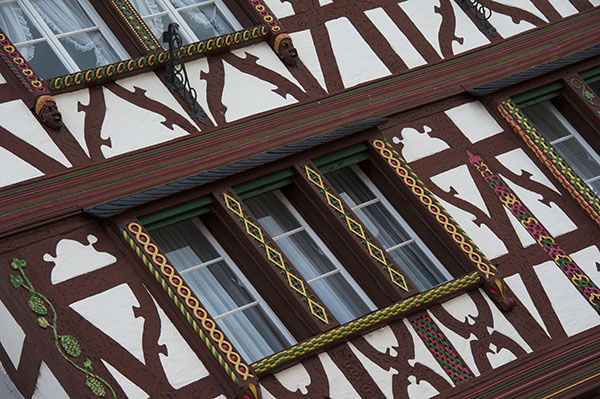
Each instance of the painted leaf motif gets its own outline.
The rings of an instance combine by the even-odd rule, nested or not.
[[[86,384],[91,391],[98,397],[105,398],[107,393],[103,383],[96,378],[88,375],[86,378]]]
[[[18,288],[21,287],[24,283],[23,279],[21,276],[15,275],[11,275],[10,278],[11,283],[14,288]]]
[[[33,312],[39,315],[47,315],[48,311],[46,306],[43,301],[39,296],[33,295],[28,301],[28,305]]]
[[[46,318],[42,317],[39,317],[37,320],[40,327],[42,328],[46,328],[50,326],[50,325]]]
[[[15,270],[19,269],[20,268],[24,268],[28,265],[27,264],[26,260],[23,259],[13,258],[11,262],[11,268]]]
[[[79,343],[76,338],[70,335],[61,335],[60,340],[61,344],[66,353],[73,357],[78,357],[81,353],[81,348]]]

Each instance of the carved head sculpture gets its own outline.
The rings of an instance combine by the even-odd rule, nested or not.
[[[283,60],[287,64],[293,66],[297,65],[298,59],[298,55],[297,51],[294,47],[291,38],[288,34],[280,34],[275,38],[274,47],[274,51],[278,54],[279,58]]]
[[[59,130],[63,125],[62,116],[57,107],[56,102],[53,97],[46,95],[39,97],[36,101],[35,108],[35,112],[38,117],[42,123],[54,130]]]

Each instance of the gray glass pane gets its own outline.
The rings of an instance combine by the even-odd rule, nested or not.
[[[259,306],[254,306],[245,310],[226,317],[217,321],[219,325],[235,346],[246,361],[250,363],[287,348],[290,344],[288,341],[270,319]]]
[[[308,234],[306,231],[302,231],[277,240],[277,244],[292,263],[306,280],[312,279],[335,269],[334,265]]]
[[[32,0],[32,3],[40,15],[55,34],[68,33],[96,26],[76,0]]]
[[[197,36],[198,40],[202,40],[213,37],[222,35],[234,31],[233,27],[226,21],[221,13],[214,4],[209,4],[185,10],[180,12],[181,15],[188,25]]]
[[[444,282],[449,281],[438,268],[414,242],[390,252],[388,252],[396,264],[415,285],[419,291],[425,290]]]
[[[600,80],[589,84],[590,88],[594,91],[597,96],[600,97]],[[598,98],[597,99],[598,101]]]
[[[168,254],[168,259],[179,272],[188,268],[217,258],[219,255],[212,245],[204,236],[192,220],[188,220],[172,225],[168,226],[152,231],[151,235],[163,252]]]
[[[600,166],[583,146],[574,138],[555,144],[554,147],[567,162],[582,178],[587,179],[600,175]]]
[[[385,207],[381,202],[377,202],[354,211],[363,224],[384,247],[386,249],[392,246],[406,241],[412,238]]]
[[[338,321],[343,324],[355,319],[365,314],[370,311],[368,306],[340,273],[335,274],[311,283],[311,287],[324,303]]]
[[[595,195],[600,195],[600,180],[598,180],[591,183],[588,183],[588,186],[597,194]]]
[[[255,300],[242,283],[224,261],[222,261],[182,274],[182,276],[189,286],[208,309],[211,314],[215,317],[224,313],[234,310]]]
[[[144,17],[155,14],[159,12],[164,11],[164,8],[159,0],[129,0],[140,16]]]
[[[566,128],[552,111],[553,106],[547,101],[524,108],[523,111],[526,115],[542,133],[546,139],[552,141],[570,134],[569,130]]]
[[[350,167],[346,167],[325,174],[326,178],[337,192],[341,195],[342,199],[350,206],[353,207],[373,199],[377,198],[355,172]]]
[[[158,40],[158,41],[162,43],[162,36],[163,32],[167,30],[169,24],[173,22],[172,18],[168,15],[158,16],[159,17],[149,18],[145,19],[146,24],[147,24],[151,31]],[[165,47],[169,46],[165,43]]]
[[[276,236],[294,229],[300,227],[300,223],[296,219],[277,197],[274,192],[269,192],[244,201],[244,202],[270,236]]]
[[[119,61],[119,57],[100,33],[96,31],[97,32],[80,33],[60,39],[60,42],[75,61],[81,70],[83,70],[105,65]]]
[[[43,79],[54,77],[67,74],[69,72],[48,44],[48,42],[39,42],[35,44],[16,47],[21,51],[23,51],[22,54],[29,52],[34,55],[28,61],[33,70]]]
[[[16,2],[11,2],[13,3],[0,4],[0,25],[12,43],[16,45],[20,43],[29,41],[38,38],[42,38],[41,34],[30,19]]]

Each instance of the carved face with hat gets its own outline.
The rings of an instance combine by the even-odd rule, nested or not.
[[[38,116],[41,122],[47,126],[54,130],[59,130],[63,125],[62,116],[60,112],[57,107],[56,102],[52,96],[45,95],[38,98],[36,102],[35,108],[35,112]]]
[[[280,58],[287,64],[293,66],[297,65],[298,59],[298,55],[297,51],[294,47],[291,38],[288,34],[280,34],[275,38],[274,49]]]

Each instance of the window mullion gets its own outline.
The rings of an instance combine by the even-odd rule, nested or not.
[[[314,282],[328,277],[335,274],[340,273],[340,271],[339,269],[335,269],[330,271],[316,277],[310,280],[306,280],[308,284],[312,284]]]
[[[210,4],[214,4],[216,2],[213,0],[209,0],[204,2],[196,4],[187,5],[176,9],[178,12],[183,11],[185,11],[194,8],[199,8],[206,5]]]
[[[305,230],[306,229],[302,226],[299,227],[280,234],[276,236],[272,237],[273,241],[276,241],[294,234]]]
[[[169,13],[169,14],[175,21],[179,26],[180,31],[186,39],[190,42],[195,42],[199,40],[195,34],[188,26],[188,25],[183,18],[169,1],[165,0],[160,0],[163,6]]]
[[[241,306],[237,308],[219,315],[212,318],[216,321],[231,315],[242,311],[254,306],[258,306],[260,301],[256,300],[254,301],[249,303]]]
[[[190,272],[219,262],[225,259],[221,256],[218,257],[213,259],[209,261],[204,262],[194,266],[192,266],[180,272],[182,275]]]

